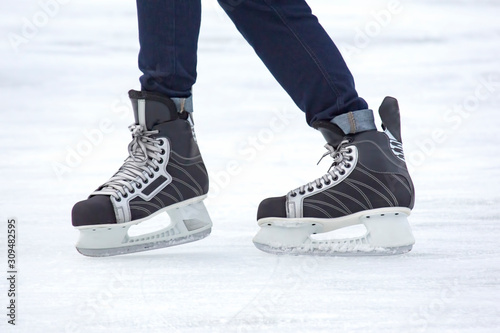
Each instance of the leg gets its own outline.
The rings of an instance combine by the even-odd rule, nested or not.
[[[140,79],[142,90],[161,93],[170,97],[190,97],[191,89],[196,80],[197,48],[201,17],[201,0],[137,0],[140,48],[139,59],[139,69],[144,73]]]
[[[150,250],[199,240],[210,234],[212,223],[203,203],[208,191],[208,176],[194,134],[192,115],[190,111],[191,88],[196,78],[196,49],[200,20],[200,0],[137,0],[141,49],[139,57],[139,65],[144,74],[141,78],[142,91],[130,91],[129,96],[132,103],[135,122],[130,128],[133,139],[128,148],[129,156],[117,172],[86,199],[75,204],[72,211],[72,223],[80,232],[80,237],[76,245],[78,252],[90,256],[108,256]],[[161,230],[137,234],[129,230],[157,215],[167,216],[171,219]]]
[[[238,29],[277,80],[288,93],[301,110],[305,112],[308,124],[321,120],[330,120],[336,116],[352,111],[367,109],[367,104],[356,92],[353,78],[338,49],[312,13],[310,8],[304,0],[247,0],[243,1],[229,0],[219,0],[220,4],[234,23]]]
[[[323,157],[330,156],[332,163],[326,174],[291,191],[285,196],[265,199],[258,207],[257,220],[261,229],[254,239],[256,247],[266,252],[275,253],[327,255],[379,255],[405,253],[413,247],[414,239],[407,218],[414,204],[414,188],[404,160],[401,141],[399,109],[396,99],[386,98],[380,109],[385,132],[376,131],[372,111],[367,109],[367,104],[356,92],[353,79],[338,50],[311,12],[304,0],[218,0],[237,27],[272,73],[301,109],[305,112],[308,123],[324,135],[328,152]],[[357,224],[364,225],[366,232],[358,237],[338,239],[319,239],[314,236]]]

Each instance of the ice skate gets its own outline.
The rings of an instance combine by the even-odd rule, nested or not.
[[[385,132],[379,132],[375,130],[347,135],[335,124],[328,122],[317,122],[313,124],[323,135],[328,143],[325,147],[329,151],[322,157],[334,159],[326,175],[289,192],[286,196],[266,199],[259,205],[257,218],[260,230],[253,240],[256,247],[263,251],[276,254],[344,255],[384,255],[404,253],[410,251],[415,241],[407,219],[414,204],[414,188],[403,156],[398,102],[393,98],[387,96],[379,110]],[[312,235],[324,233],[355,225],[363,225],[367,231],[359,237],[320,239]]]
[[[91,194],[89,198],[76,204],[72,212],[72,224],[81,231],[76,247],[81,254],[89,256],[109,256],[156,249],[199,240],[210,234],[212,223],[203,202],[208,190],[208,176],[194,136],[192,117],[190,113],[178,109],[172,100],[164,96],[150,92],[130,91],[129,95],[134,109],[135,123],[130,126],[133,139],[129,146],[129,156],[115,175]],[[163,229],[138,235],[131,235],[129,228],[162,213],[167,213],[170,217],[170,224]]]

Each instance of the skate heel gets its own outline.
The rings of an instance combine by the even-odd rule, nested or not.
[[[367,233],[366,237],[370,245],[376,248],[382,248],[401,253],[411,250],[412,246],[415,242],[415,240],[408,222],[407,214],[400,212],[391,212],[389,213],[385,213],[366,215],[361,218],[362,222],[367,229]]]

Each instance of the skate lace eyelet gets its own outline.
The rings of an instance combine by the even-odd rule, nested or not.
[[[343,170],[342,170],[338,173],[341,175],[345,175],[345,171]]]
[[[333,181],[337,181],[339,178],[340,177],[336,176],[333,178]]]
[[[313,188],[309,188],[307,189],[309,193],[310,192],[311,192],[315,189]]]
[[[349,154],[352,153],[352,149],[350,148],[349,147],[347,151]]]
[[[293,192],[292,194],[291,192],[291,197],[296,197],[297,195],[297,193]]]
[[[165,151],[166,150],[162,149],[161,148],[160,155],[165,155]]]
[[[128,195],[126,192],[124,195],[123,193],[123,198],[127,198],[128,196]]]
[[[118,198],[114,200],[118,201],[116,202],[121,202],[121,198]]]
[[[139,182],[139,185],[138,183],[136,187],[139,189],[143,188],[142,187],[142,186]]]
[[[349,161],[353,161],[353,157],[350,156],[346,159]]]
[[[144,182],[146,184],[148,184],[149,180],[148,182],[148,179],[145,179]]]
[[[352,167],[351,166],[351,164],[347,163],[346,163],[345,167],[348,168]]]
[[[164,141],[165,140],[161,139],[159,141],[160,146],[163,146],[164,145]]]
[[[150,174],[149,177],[149,178],[153,179],[154,178],[154,174]],[[154,171],[157,171],[155,167]],[[160,169],[158,168],[157,168],[158,170]]]
[[[163,158],[159,158],[161,159],[157,162],[160,164],[162,164],[164,162]]]
[[[331,183],[331,181],[329,180],[327,181],[325,181],[325,185],[330,185]]]
[[[161,169],[159,167],[155,167],[154,170],[156,172],[157,172]]]
[[[304,195],[305,193],[305,191],[299,191],[300,196],[301,195]]]
[[[131,195],[133,193],[135,193],[135,189],[134,189],[130,190]]]
[[[320,189],[324,186],[321,184],[316,186],[318,190],[319,189]]]

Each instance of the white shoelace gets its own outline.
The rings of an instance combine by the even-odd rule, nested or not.
[[[352,166],[348,163],[352,160],[352,157],[345,155],[352,152],[352,148],[348,148],[345,146],[351,142],[347,140],[343,140],[336,148],[326,143],[325,147],[328,151],[322,156],[318,162],[318,164],[328,155],[333,158],[333,162],[326,174],[320,177],[313,181],[299,187],[289,192],[289,193],[293,198],[298,194],[305,195],[306,190],[310,192],[314,190],[314,187],[318,188],[322,188],[323,184],[328,185],[333,181],[338,180],[339,176],[345,174],[345,168]]]
[[[163,161],[161,155],[165,155],[165,151],[157,145],[162,145],[162,139],[156,139],[150,136],[158,133],[158,131],[149,131],[142,125],[133,124],[129,126],[133,138],[128,147],[129,156],[125,161],[116,174],[112,177],[91,195],[112,195],[117,201],[121,201],[120,193],[125,199],[128,195],[126,189],[130,193],[134,193],[136,189],[131,185],[135,182],[137,188],[142,188],[142,183],[147,184],[149,178],[153,178],[155,172],[159,170],[159,166]]]

